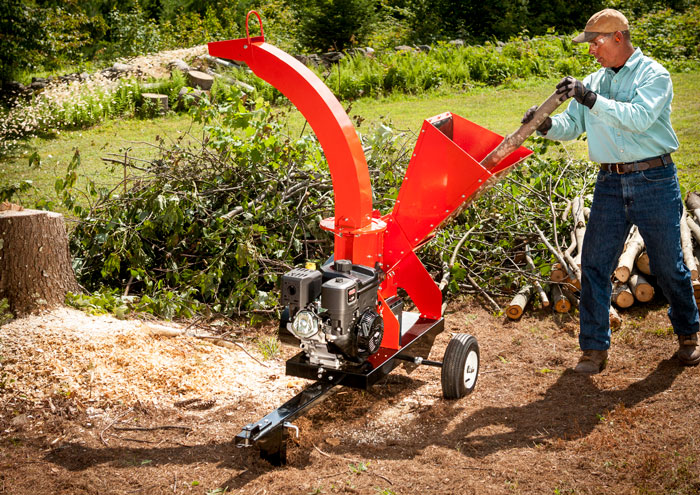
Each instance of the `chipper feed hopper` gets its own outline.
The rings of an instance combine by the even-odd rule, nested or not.
[[[260,15],[251,11],[246,19],[246,38],[208,43],[211,56],[244,62],[257,75],[277,88],[300,110],[316,134],[329,164],[335,199],[335,216],[322,220],[321,227],[334,235],[334,255],[319,269],[296,268],[282,276],[281,299],[285,306],[280,325],[280,340],[300,346],[300,352],[286,362],[286,374],[316,380],[302,392],[259,421],[245,426],[234,441],[241,446],[258,445],[262,457],[277,465],[285,463],[288,430],[296,428],[291,422],[338,385],[367,389],[403,362],[409,370],[420,364],[441,367],[443,396],[453,400],[468,394],[475,387],[479,366],[479,349],[475,337],[464,334],[455,335],[448,344],[442,362],[427,359],[436,335],[444,330],[441,291],[415,253],[445,221],[465,207],[485,187],[532,152],[521,146],[488,169],[479,163],[503,141],[503,137],[450,112],[425,119],[393,210],[385,214],[373,209],[369,171],[359,137],[338,100],[313,72],[292,56],[265,42]],[[247,29],[251,12],[258,17],[261,35],[251,37]],[[397,291],[401,287],[417,310],[404,312],[405,302]]]

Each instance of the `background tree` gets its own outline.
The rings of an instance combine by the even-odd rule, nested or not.
[[[321,51],[332,50],[343,50],[367,41],[377,19],[377,0],[290,0],[297,10],[297,17],[300,28],[299,36],[301,44],[308,48]]]

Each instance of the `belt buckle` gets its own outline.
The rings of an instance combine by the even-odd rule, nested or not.
[[[623,173],[620,168],[620,166],[623,164],[618,162],[618,163],[611,164],[611,171],[612,171],[618,174],[622,174]]]

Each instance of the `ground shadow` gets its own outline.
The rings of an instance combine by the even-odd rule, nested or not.
[[[646,377],[620,390],[600,390],[590,376],[580,375],[568,368],[540,399],[521,406],[487,407],[470,414],[454,427],[450,426],[455,416],[448,413],[456,406],[440,404],[433,407],[443,407],[439,414],[430,410],[423,412],[412,422],[401,428],[407,431],[424,431],[422,438],[411,436],[410,441],[387,448],[379,448],[372,453],[380,458],[393,459],[409,459],[419,455],[426,447],[437,445],[457,450],[463,455],[474,458],[483,458],[498,451],[532,446],[539,443],[582,438],[590,434],[605,414],[621,404],[629,408],[670,388],[673,382],[685,370],[674,358],[663,361]],[[330,450],[335,455],[366,455],[367,446],[346,444]]]

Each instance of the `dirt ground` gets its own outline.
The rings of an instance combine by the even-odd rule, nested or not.
[[[265,360],[258,344],[274,333],[274,325],[234,329],[238,345],[221,346],[191,335],[206,331],[195,327],[93,316],[66,308],[14,321],[0,328],[0,494],[203,494],[226,493],[265,494],[484,494],[489,493],[576,494],[700,494],[700,409],[697,404],[700,368],[682,368],[673,357],[677,345],[661,302],[624,311],[622,327],[614,333],[610,364],[602,374],[592,377],[576,376],[571,369],[578,356],[576,316],[534,311],[515,323],[493,315],[472,301],[453,304],[446,315],[446,331],[438,336],[430,357],[440,360],[452,332],[470,333],[479,339],[482,364],[475,392],[459,401],[442,400],[439,368],[421,367],[409,375],[400,368],[366,392],[342,388],[295,422],[301,434],[289,442],[287,466],[275,467],[260,459],[255,448],[237,448],[232,440],[245,424],[256,421],[302,389],[306,381],[284,375],[284,361],[296,352],[286,346],[275,358]]]

